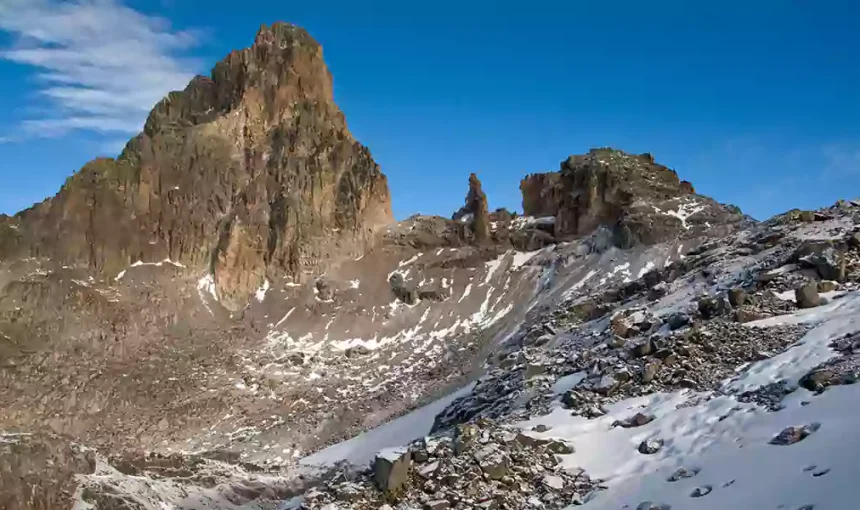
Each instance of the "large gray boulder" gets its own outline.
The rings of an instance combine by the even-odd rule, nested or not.
[[[373,464],[374,480],[381,491],[389,493],[395,492],[404,486],[409,479],[409,474],[411,467],[411,453],[408,448],[393,448],[379,452],[376,456]]]

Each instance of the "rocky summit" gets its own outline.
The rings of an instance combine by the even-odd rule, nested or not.
[[[0,509],[481,509],[851,508],[857,387],[860,368],[860,201],[846,200],[818,210],[793,210],[762,222],[707,197],[651,156],[602,147],[563,159],[557,172],[529,174],[521,182],[523,214],[490,207],[477,173],[463,178],[464,206],[448,217],[417,215],[395,222],[386,178],[366,147],[353,139],[332,96],[332,81],[318,43],[299,27],[280,23],[260,29],[251,48],[231,53],[211,71],[155,105],[143,129],[116,159],[95,159],[66,181],[56,196],[0,222]]]

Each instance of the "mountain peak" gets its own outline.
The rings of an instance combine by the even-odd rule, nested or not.
[[[22,230],[26,242],[14,244],[30,253],[46,254],[64,262],[85,264],[111,277],[136,261],[170,259],[211,273],[218,293],[229,308],[240,308],[269,275],[294,274],[304,268],[322,266],[346,254],[361,255],[370,243],[373,231],[393,221],[386,179],[366,148],[356,142],[348,131],[343,114],[333,101],[332,78],[322,58],[321,46],[303,29],[284,22],[262,27],[251,47],[233,52],[215,65],[210,77],[196,76],[183,91],[171,92],[151,110],[142,132],[128,143],[119,159],[95,159],[69,180],[58,195],[27,212]]]

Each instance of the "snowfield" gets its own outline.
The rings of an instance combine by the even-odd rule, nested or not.
[[[562,439],[574,446],[576,453],[562,456],[565,469],[584,469],[591,477],[604,479],[608,489],[591,494],[585,508],[597,509],[637,508],[648,500],[660,508],[709,510],[742,509],[842,509],[858,508],[852,481],[860,427],[860,385],[833,386],[818,396],[800,387],[783,400],[784,408],[776,412],[736,401],[735,396],[685,391],[627,399],[609,407],[607,415],[593,420],[572,416],[558,404],[550,414],[517,424],[524,431],[541,424],[549,428],[545,433],[527,432],[536,437]],[[835,355],[828,345],[837,338],[860,331],[860,293],[854,293],[826,306],[760,321],[749,326],[768,326],[793,323],[817,324],[797,345],[772,358],[751,365],[741,376],[725,384],[731,391],[749,391],[781,379],[794,383],[812,368]],[[820,428],[802,441],[789,445],[769,444],[786,427],[800,427],[819,423]],[[614,423],[638,413],[655,416],[652,422],[637,428],[612,427]],[[638,444],[651,438],[664,441],[662,449],[653,455],[638,453]],[[693,477],[669,481],[678,468],[685,468]],[[566,381],[557,381],[557,394],[581,376],[575,374]]]

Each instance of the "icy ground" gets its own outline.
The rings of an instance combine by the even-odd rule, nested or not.
[[[551,414],[518,424],[526,431],[539,424],[550,428],[544,433],[528,432],[534,436],[568,440],[576,449],[575,453],[563,456],[565,468],[585,470],[590,476],[604,479],[607,490],[594,493],[584,507],[594,509],[642,508],[716,510],[728,509],[845,510],[858,507],[854,483],[854,464],[860,443],[860,385],[835,386],[818,395],[801,388],[784,398],[782,411],[770,412],[753,404],[740,404],[733,396],[683,391],[667,394],[656,394],[622,401],[610,407],[607,416],[596,419],[573,417],[559,405]],[[827,346],[837,338],[860,331],[860,294],[854,292],[826,306],[764,320],[749,326],[770,326],[800,322],[815,325],[798,344],[781,354],[754,364],[725,386],[732,390],[751,390],[782,379],[794,384],[805,372],[837,354]],[[800,427],[819,423],[818,431],[792,445],[769,444],[786,427]],[[612,427],[613,423],[638,413],[655,416],[654,421],[637,428]],[[652,456],[637,452],[638,444],[651,438],[665,441],[661,450]],[[669,481],[679,468],[685,468],[693,476]]]

